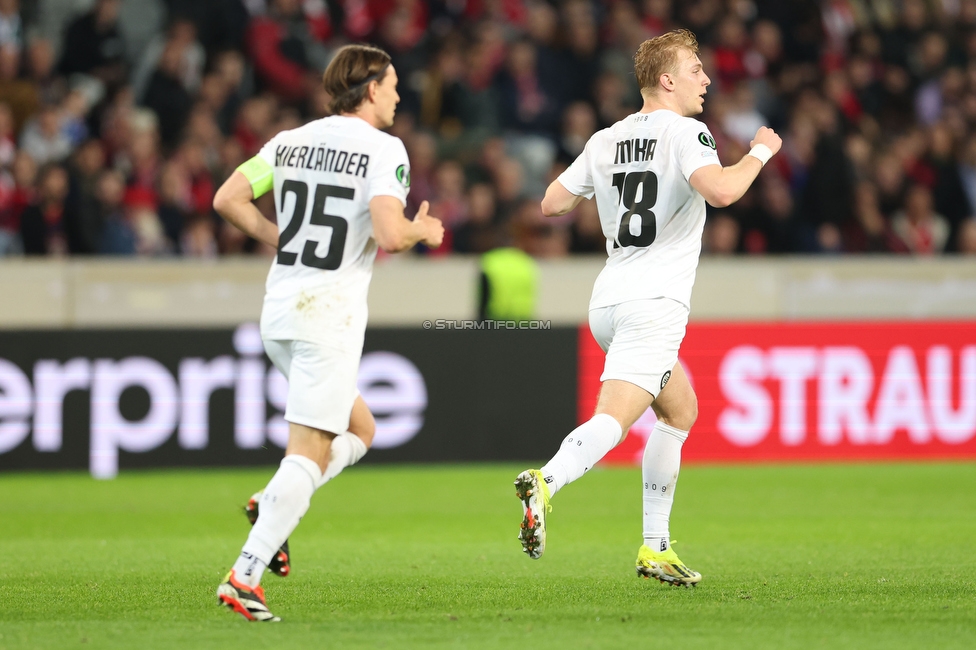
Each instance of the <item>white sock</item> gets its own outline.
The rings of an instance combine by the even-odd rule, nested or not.
[[[260,516],[251,530],[240,556],[234,566],[235,576],[238,580],[252,587],[259,585],[264,570],[286,539],[290,536],[309,507],[311,497],[321,476],[321,470],[316,462],[304,456],[292,454],[283,459],[278,470],[263,491],[259,506]]]
[[[578,427],[565,438],[559,450],[551,460],[540,469],[552,495],[566,485],[580,478],[621,441],[622,433],[620,425],[613,417],[607,414],[598,414]]]
[[[688,438],[688,432],[677,429],[658,421],[647,440],[643,457],[643,532],[644,542],[652,551],[665,552],[670,546],[669,518],[673,503],[673,496],[679,472],[682,443]]]
[[[357,435],[351,433],[337,436],[332,440],[330,462],[316,485],[317,489],[341,473],[343,469],[356,463],[367,453],[368,449],[362,439]]]

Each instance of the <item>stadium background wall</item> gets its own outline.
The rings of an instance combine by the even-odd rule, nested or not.
[[[286,437],[282,414],[287,385],[263,354],[256,325],[250,322],[232,330],[29,331],[0,333],[0,470],[87,468],[103,479],[130,468],[275,464],[280,460]],[[398,329],[369,329],[360,376],[360,390],[377,415],[377,442],[364,463],[526,460],[546,457],[575,425],[577,328],[499,331]]]
[[[702,259],[682,358],[699,390],[701,415],[684,453],[688,461],[826,460],[976,457],[976,264],[960,259],[856,258]],[[287,386],[265,359],[253,320],[260,311],[267,260],[241,259],[215,261],[0,260],[0,470],[87,468],[96,476],[111,477],[120,469],[143,467],[272,464],[280,459],[286,428],[281,418]],[[588,294],[603,261],[599,257],[541,262],[537,317],[552,328],[536,331],[423,330],[424,320],[473,318],[476,312],[477,259],[456,256],[437,260],[385,259],[378,261],[370,293],[370,323],[360,380],[361,391],[379,417],[377,443],[365,462],[515,460],[537,461],[548,457],[567,431],[592,412],[602,359],[585,326]],[[629,438],[608,457],[609,462],[639,463],[641,443],[654,424],[650,413],[635,425]]]

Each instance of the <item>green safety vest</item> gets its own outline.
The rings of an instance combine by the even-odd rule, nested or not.
[[[481,256],[481,267],[487,286],[487,301],[485,305],[485,318],[493,320],[518,320],[531,318],[534,313],[538,282],[538,269],[535,260],[519,248],[507,247],[494,249]]]

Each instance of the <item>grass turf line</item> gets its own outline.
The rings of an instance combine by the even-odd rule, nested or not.
[[[644,647],[661,642],[672,648],[967,648],[976,645],[975,464],[686,467],[678,484],[672,530],[681,558],[705,577],[697,589],[673,588],[636,578],[633,568],[641,532],[640,470],[598,469],[554,497],[546,556],[537,562],[522,556],[516,537],[521,512],[511,483],[521,466],[353,467],[314,496],[311,509],[292,538],[293,574],[284,580],[267,574],[264,581],[271,610],[286,620],[280,625],[253,625],[215,604],[214,589],[239,551],[249,528],[239,506],[272,475],[273,469],[133,472],[103,483],[79,474],[6,474],[0,482],[0,648],[275,648],[279,647],[510,648],[528,644],[561,648]]]

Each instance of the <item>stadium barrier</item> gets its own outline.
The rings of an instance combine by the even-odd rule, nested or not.
[[[0,470],[88,468],[94,476],[107,479],[128,468],[276,464],[288,439],[283,415],[288,383],[265,357],[257,326],[251,322],[232,330],[25,331],[0,333]],[[576,328],[535,329],[495,327],[491,329],[374,329],[368,330],[358,387],[378,419],[374,448],[364,462],[529,460],[545,457],[575,425]]]
[[[688,333],[681,355],[700,396],[700,416],[683,454],[688,461],[794,461],[976,457],[976,265],[963,258],[915,259],[867,256],[846,258],[704,259],[699,270]],[[260,311],[268,260],[238,259],[216,261],[0,260],[0,450],[0,469],[88,468],[99,477],[136,467],[273,464],[282,456],[285,385],[264,356],[252,321]],[[584,323],[590,287],[603,262],[598,256],[541,262],[537,328],[475,328],[477,259],[451,257],[437,260],[387,259],[378,263],[370,293],[370,322],[359,388],[378,416],[378,443],[365,462],[412,461],[540,460],[548,457],[571,428],[593,411],[602,358]],[[608,461],[635,463],[654,419],[648,412]]]
[[[0,330],[87,328],[98,329],[234,327],[259,317],[270,260],[252,257],[214,260],[87,258],[43,259],[0,259]],[[705,258],[700,262],[692,302],[691,321],[846,321],[857,320],[976,319],[976,266],[970,258],[950,256],[927,258],[866,256],[736,257]],[[369,294],[370,325],[374,327],[419,327],[425,319],[475,319],[478,313],[479,259],[473,256],[450,256],[425,260],[414,256],[389,256],[376,262]],[[587,307],[593,283],[606,261],[603,256],[589,255],[539,261],[538,300],[534,316],[558,326],[576,326],[587,321]]]
[[[699,418],[682,452],[686,461],[802,461],[976,458],[976,322],[850,322],[846,323],[782,323],[690,324],[679,357],[699,396]],[[579,331],[579,375],[578,416],[582,421],[593,411],[604,356],[585,327]],[[607,456],[606,462],[637,463],[656,418],[650,410],[632,429],[630,436]]]
[[[699,395],[700,416],[683,453],[688,462],[875,460],[976,457],[976,327],[970,322],[912,323],[783,323],[690,324],[680,357]],[[257,325],[249,323],[232,330],[172,330],[0,332],[0,470],[88,468],[94,476],[107,478],[129,468],[274,464],[287,440],[284,410],[288,384],[264,356]],[[594,407],[604,357],[586,328],[372,329],[368,331],[359,381],[360,392],[377,416],[377,437],[366,462],[535,461],[548,457],[577,422],[588,418]],[[637,465],[655,418],[650,410],[605,461]]]

